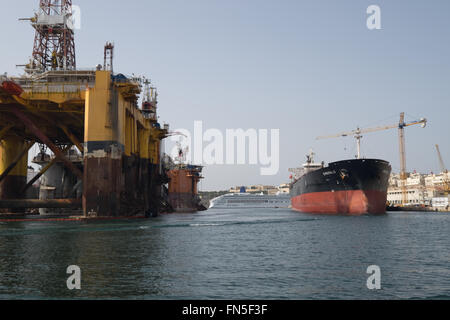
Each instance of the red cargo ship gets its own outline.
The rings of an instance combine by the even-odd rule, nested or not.
[[[374,214],[382,214],[386,212],[387,190],[391,167],[388,161],[373,159],[358,159],[346,160],[330,163],[326,167],[324,163],[316,164],[313,160],[313,153],[307,156],[307,163],[295,171],[294,180],[291,184],[291,203],[293,209],[302,212],[322,214],[338,214],[351,215]]]

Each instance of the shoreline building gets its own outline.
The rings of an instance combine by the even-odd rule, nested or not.
[[[448,207],[448,181],[450,181],[450,174],[447,172],[443,172],[439,174],[429,173],[431,174],[424,174],[413,172],[406,178],[407,205],[412,206],[431,206],[440,209]],[[400,174],[393,173],[390,178],[387,199],[388,203],[393,206],[398,206],[402,204],[402,181],[400,178]]]

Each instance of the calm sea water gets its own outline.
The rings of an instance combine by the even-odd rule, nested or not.
[[[345,217],[341,216],[317,216],[298,213],[285,209],[249,209],[245,210],[213,210],[192,215],[170,215],[148,220],[132,220],[101,222],[0,222],[0,299],[69,299],[73,298],[176,299],[450,299],[450,213],[390,213],[384,216]],[[78,265],[81,269],[81,290],[68,291],[66,268],[70,265]],[[381,290],[368,290],[366,284],[368,275],[366,271],[369,265],[378,265],[381,269]]]

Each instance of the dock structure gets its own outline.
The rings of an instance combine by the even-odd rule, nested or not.
[[[161,157],[160,146],[168,131],[168,127],[161,128],[155,117],[150,117],[138,107],[138,98],[142,88],[140,81],[120,75],[115,75],[106,70],[86,71],[59,71],[53,70],[34,76],[11,79],[3,76],[0,80],[0,208],[6,209],[2,202],[13,204],[10,211],[24,210],[14,200],[24,199],[27,186],[28,149],[36,143],[47,146],[64,166],[70,170],[76,181],[82,183],[82,202],[71,199],[71,206],[80,202],[85,216],[124,216],[133,215],[139,212],[154,215],[158,212],[158,197],[160,193]],[[76,146],[82,155],[83,165],[81,169],[70,160],[66,151],[72,146]],[[58,202],[53,200],[51,207],[58,207]],[[42,199],[42,207],[47,206],[46,199]],[[61,207],[67,207],[67,202],[61,202]],[[34,200],[32,207],[40,207]],[[145,102],[156,106],[156,101]]]
[[[184,164],[177,164],[170,168],[168,172],[169,181],[168,188],[168,199],[169,203],[175,212],[187,213],[201,211],[207,209],[202,206],[198,193],[198,184],[203,177],[202,174],[203,166]]]

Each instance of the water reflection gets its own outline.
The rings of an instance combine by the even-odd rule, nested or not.
[[[284,210],[266,210],[224,211],[214,210],[194,215],[171,215],[148,220],[133,221],[60,223],[54,222],[0,223],[0,298],[64,298],[185,299],[387,299],[398,298],[450,298],[450,257],[448,233],[450,226],[450,214],[396,213],[375,217],[316,216]],[[373,264],[380,265],[382,276],[382,290],[376,292],[366,289],[367,267]],[[79,265],[82,273],[82,290],[68,291],[66,268],[70,265]]]
[[[150,233],[136,222],[99,224],[95,223],[83,223],[70,226],[58,223],[42,223],[38,225],[22,223],[7,226],[2,225],[0,229],[1,240],[0,245],[0,296],[6,296],[46,298],[50,297],[73,298],[97,298],[118,297],[127,297],[164,294],[159,285],[160,275],[160,264],[165,259],[161,254],[161,229],[152,229]],[[81,268],[82,278],[82,290],[68,290],[66,284],[67,277],[66,268],[70,265],[77,265]],[[154,261],[161,262],[155,265]]]

